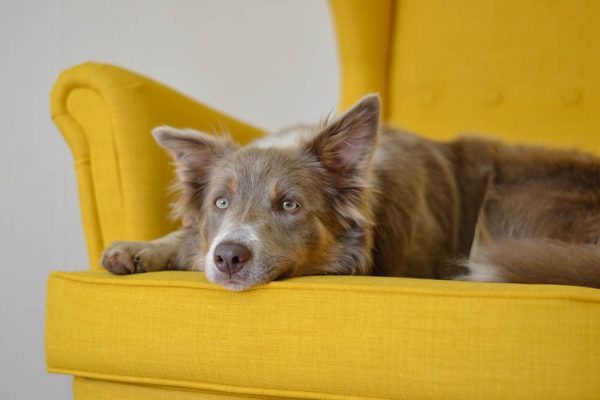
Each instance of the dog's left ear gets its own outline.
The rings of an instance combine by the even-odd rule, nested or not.
[[[175,167],[178,179],[177,188],[182,192],[174,208],[174,215],[190,221],[188,214],[198,211],[205,197],[205,192],[211,172],[219,159],[236,150],[240,147],[225,136],[214,136],[191,130],[183,130],[165,126],[155,128],[152,132],[158,144],[167,150],[175,161]]]
[[[228,136],[214,136],[191,130],[183,130],[165,126],[161,126],[154,129],[152,133],[159,145],[166,149],[171,155],[175,161],[176,171],[179,182],[183,185],[184,195],[191,194],[196,198],[201,198],[202,190],[206,184],[211,170],[216,161],[239,148]]]
[[[352,108],[329,123],[308,145],[308,150],[317,156],[319,160],[327,170],[337,176],[341,182],[361,176],[365,173],[376,143],[380,113],[380,101],[378,95],[372,94],[364,97],[355,104]]]

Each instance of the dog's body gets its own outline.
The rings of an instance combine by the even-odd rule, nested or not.
[[[476,138],[464,138],[443,144],[391,129],[378,127],[379,105],[377,97],[369,95],[344,115],[315,127],[300,126],[260,140],[241,149],[227,139],[161,127],[154,132],[159,142],[176,158],[181,196],[173,210],[184,222],[184,228],[154,242],[116,242],[105,251],[102,264],[113,273],[125,273],[172,269],[204,270],[208,279],[235,291],[280,278],[316,274],[366,274],[480,281],[569,284],[600,287],[600,159],[580,153],[511,146]]]

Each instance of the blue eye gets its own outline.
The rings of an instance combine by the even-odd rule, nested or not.
[[[226,198],[222,197],[219,197],[215,202],[216,207],[220,209],[224,209],[228,208],[229,204],[228,200]]]
[[[283,201],[281,206],[284,211],[294,211],[298,209],[299,208],[299,204],[297,202],[290,200],[287,200]]]

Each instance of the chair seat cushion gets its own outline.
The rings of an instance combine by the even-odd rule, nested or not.
[[[55,272],[49,277],[47,300],[46,345],[48,371],[104,380],[207,390],[224,393],[296,398],[354,399],[359,398],[454,399],[598,399],[600,388],[600,290],[564,286],[491,284],[376,277],[337,276],[300,278],[276,282],[241,293],[230,292],[208,283],[200,272],[159,272],[117,277],[104,272]]]

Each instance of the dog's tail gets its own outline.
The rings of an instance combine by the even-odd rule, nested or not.
[[[471,258],[462,264],[468,268],[469,272],[457,278],[461,280],[485,282],[500,282],[550,284],[584,286],[596,288],[600,288],[600,245],[574,244],[551,240],[507,240],[494,243],[478,250]]]

